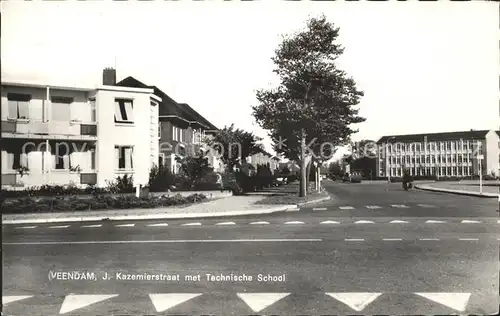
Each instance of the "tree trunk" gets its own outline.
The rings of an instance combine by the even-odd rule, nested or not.
[[[306,138],[305,129],[301,128],[301,157],[300,161],[301,165],[300,170],[301,174],[300,181],[300,186],[299,197],[305,197],[307,194],[307,175],[306,171],[307,164],[306,166],[305,151],[306,143],[305,136]]]
[[[306,172],[307,176],[306,181],[306,192],[309,193],[309,185],[310,175],[312,164],[312,157],[306,157],[311,159],[306,159]]]

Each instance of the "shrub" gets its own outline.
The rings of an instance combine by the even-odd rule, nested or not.
[[[170,169],[162,165],[158,166],[154,165],[150,172],[149,179],[149,186],[151,192],[160,192],[169,190],[174,184],[175,180],[175,176],[170,170]]]
[[[296,181],[299,179],[297,175],[291,175],[287,177],[287,181],[288,183]]]
[[[123,175],[122,177],[118,176],[115,180],[116,181],[107,181],[107,188],[110,193],[134,193],[133,176]]]

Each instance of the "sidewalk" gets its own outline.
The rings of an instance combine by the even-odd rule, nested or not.
[[[293,204],[289,205],[276,205],[254,204],[265,198],[265,196],[232,196],[203,203],[196,204],[185,207],[171,207],[148,209],[134,209],[112,210],[86,211],[55,213],[8,214],[2,216],[2,224],[17,224],[40,223],[67,222],[95,221],[108,220],[135,220],[201,218],[232,216],[263,214],[297,209],[298,205]]]
[[[490,186],[482,186],[482,195],[480,192],[480,187],[474,183],[467,184],[458,182],[433,182],[435,183],[420,184],[416,184],[414,188],[425,190],[437,192],[441,192],[481,197],[490,198],[495,198],[499,197],[499,191],[498,187]]]

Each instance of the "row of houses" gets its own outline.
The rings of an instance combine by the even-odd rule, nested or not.
[[[152,166],[158,164],[168,167],[174,172],[180,171],[175,156],[193,155],[206,147],[202,140],[212,137],[219,129],[201,115],[188,104],[177,102],[156,86],[143,83],[131,76],[117,82],[115,69],[107,68],[103,71],[102,85],[91,87],[55,86],[43,83],[23,82],[2,82],[1,105],[1,164],[2,188],[23,188],[47,184],[60,185],[89,185],[105,186],[119,176],[127,175],[133,177],[135,185],[146,185],[149,180],[149,174]],[[252,164],[268,164],[275,169],[279,159],[267,153],[251,156],[247,161]],[[215,153],[209,151],[207,156],[214,171],[223,172],[225,167]]]

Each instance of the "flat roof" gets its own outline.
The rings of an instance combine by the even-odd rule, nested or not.
[[[44,89],[49,88],[61,90],[79,91],[88,92],[98,90],[116,91],[127,92],[145,93],[149,93],[153,94],[154,90],[150,88],[138,88],[115,86],[101,85],[97,85],[93,87],[78,86],[66,85],[56,85],[44,83],[19,80],[14,81],[1,81],[2,86],[24,87],[39,88]],[[157,95],[156,97],[158,99],[162,100]]]

